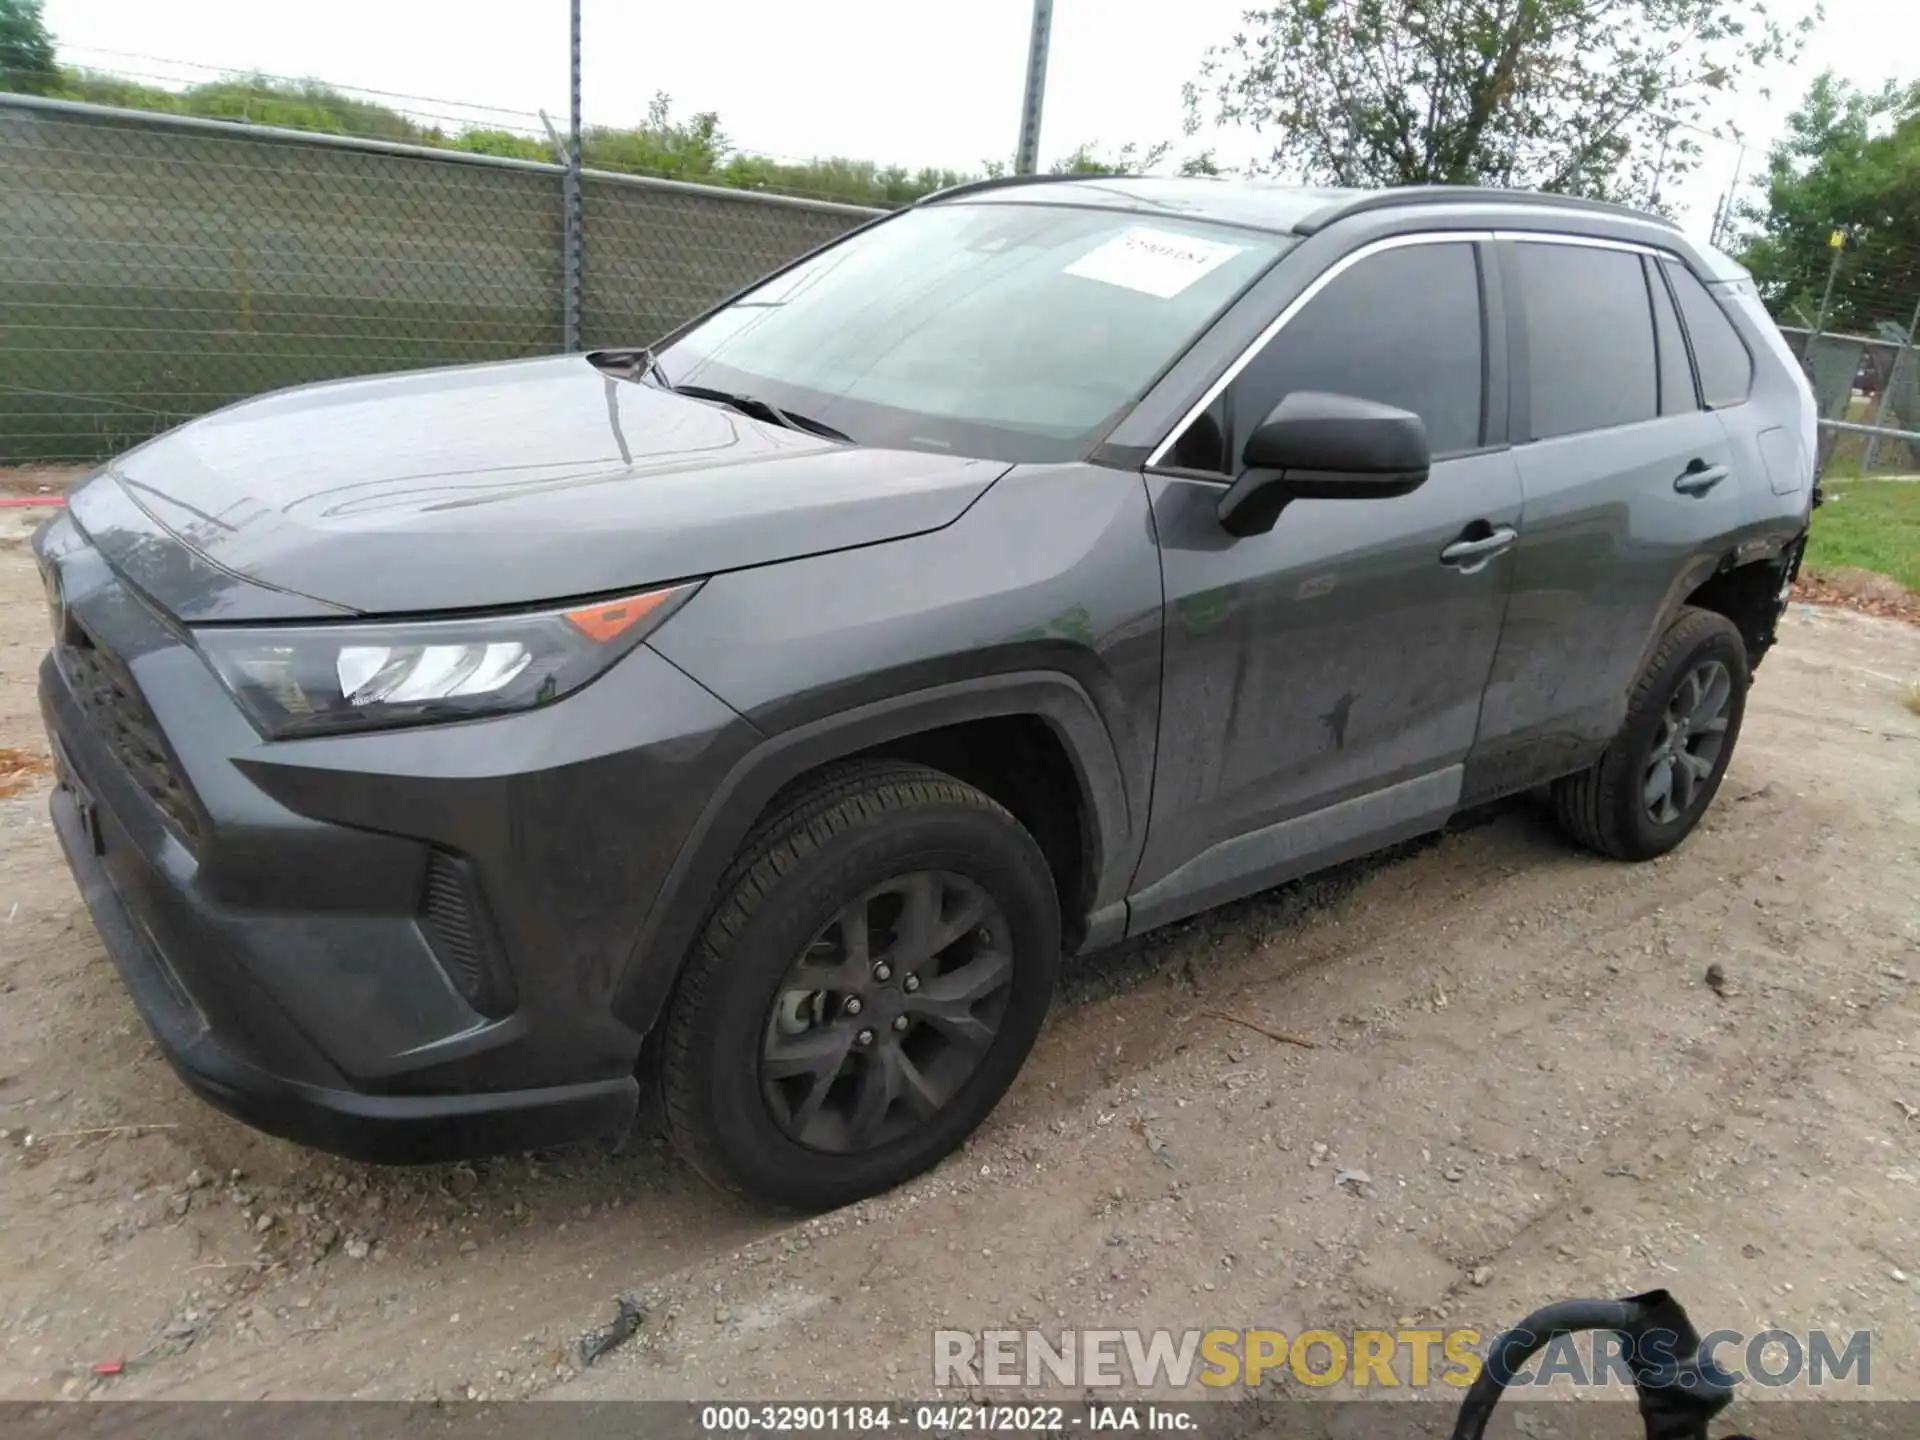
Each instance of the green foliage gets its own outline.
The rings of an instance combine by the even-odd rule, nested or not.
[[[235,77],[197,85],[178,92],[85,70],[64,69],[54,92],[62,97],[105,105],[339,135],[347,135],[427,145],[446,144],[446,138],[437,128],[420,125],[388,107],[352,97],[316,81],[292,81],[257,75]]]
[[[927,168],[910,171],[898,166],[880,166],[871,161],[831,158],[801,163],[785,163],[755,156],[736,154],[709,180],[713,183],[778,193],[802,194],[824,199],[881,207],[904,206],[923,196],[976,177],[950,170]]]
[[[667,94],[654,95],[642,124],[630,127],[589,126],[582,134],[582,164],[588,168],[882,207],[905,205],[929,193],[976,177],[962,172],[928,167],[913,170],[842,157],[787,162],[735,150],[712,111],[677,118]],[[478,126],[451,133],[414,121],[395,109],[352,97],[316,81],[292,81],[259,75],[235,77],[175,91],[84,70],[56,70],[45,92],[102,105],[245,122],[328,134],[359,136],[510,158],[552,162],[557,157],[545,137]],[[26,89],[9,75],[0,75],[0,89]]]
[[[681,120],[673,115],[670,98],[663,93],[652,98],[644,124],[627,129],[596,127],[582,135],[583,164],[591,168],[875,206],[899,206],[972,177],[950,170],[923,168],[915,171],[842,157],[789,162],[736,150],[720,128],[717,114],[703,111]]]
[[[731,147],[719,129],[718,115],[713,112],[699,112],[683,122],[673,118],[670,98],[664,93],[656,93],[649,105],[645,123],[631,128],[589,127],[582,135],[582,156],[585,166],[680,180],[711,181]]]
[[[1243,13],[1244,30],[1210,52],[1186,94],[1189,134],[1198,129],[1205,109],[1220,123],[1247,126],[1274,139],[1262,169],[1314,182],[1367,186],[1442,182],[1516,186],[1646,203],[1663,177],[1669,183],[1697,165],[1700,149],[1687,126],[1709,124],[1713,100],[1753,68],[1796,54],[1811,17],[1789,30],[1769,18],[1765,0],[1291,0]]]
[[[937,190],[1009,171],[1004,161],[987,161],[974,173],[934,167],[911,169],[844,157],[786,160],[739,151],[724,133],[714,111],[676,117],[668,94],[654,95],[640,124],[628,127],[592,126],[582,134],[582,164],[587,168],[880,207],[901,207]],[[96,104],[447,148],[475,154],[541,161],[557,158],[547,137],[489,126],[448,132],[380,104],[356,98],[319,82],[245,74],[176,91],[90,71],[55,67],[51,40],[45,44],[44,92]],[[1086,144],[1051,167],[1055,174],[1144,173],[1166,160],[1170,146],[1127,144],[1109,156]],[[37,0],[0,0],[0,36],[9,36],[10,17],[19,14],[37,18]],[[1180,166],[1182,174],[1218,174],[1209,154],[1189,157]],[[0,75],[0,89],[29,90],[17,68]]]
[[[1915,592],[1920,592],[1920,484],[1898,481],[1838,481],[1832,484],[1828,503],[1819,510],[1811,530],[1805,564],[1811,571],[1824,572],[1852,568],[1888,575]]]
[[[255,75],[198,85],[189,91],[189,114],[278,127],[413,143],[431,143],[439,138],[439,132],[419,125],[385,106],[352,98],[315,81],[286,82]]]
[[[536,161],[551,161],[553,157],[551,146],[546,142],[505,130],[481,128],[462,131],[447,142],[449,148],[477,154]]]
[[[1082,144],[1070,154],[1049,166],[1049,173],[1057,175],[1091,174],[1130,175],[1144,174],[1162,163],[1172,148],[1169,142],[1162,142],[1142,150],[1135,142],[1128,142],[1110,156],[1102,154],[1094,145]]]
[[[1119,175],[1145,175],[1164,168],[1173,148],[1169,141],[1142,147],[1135,142],[1128,142],[1109,155],[1096,145],[1084,143],[1049,167],[1049,173],[1056,175],[1096,174]],[[1174,168],[1180,176],[1218,176],[1222,173],[1210,150],[1185,156]],[[1005,170],[989,167],[989,173],[999,175]]]
[[[1748,204],[1743,213],[1755,231],[1743,257],[1774,313],[1816,315],[1832,260],[1830,233],[1840,229],[1847,236],[1828,326],[1840,330],[1869,330],[1883,320],[1905,324],[1917,299],[1912,283],[1920,263],[1920,82],[1865,92],[1828,73],[1817,78],[1788,121],[1787,135],[1770,151],[1764,205]]]
[[[45,26],[42,14],[42,0],[0,0],[0,88],[33,94],[47,94],[57,90],[59,78],[54,41]]]

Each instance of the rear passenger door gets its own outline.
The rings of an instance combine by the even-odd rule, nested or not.
[[[1803,488],[1803,474],[1811,461],[1797,428],[1787,428],[1795,416],[1749,402],[1755,378],[1755,358],[1721,304],[1698,277],[1676,258],[1664,257],[1660,269],[1676,301],[1696,373],[1700,402],[1718,417],[1733,448],[1734,477],[1728,493],[1763,526],[1782,510],[1770,497],[1793,494]]]
[[[1545,236],[1501,239],[1498,248],[1508,312],[1513,441],[1525,506],[1512,592],[1483,710],[1481,737],[1465,787],[1470,800],[1521,788],[1586,765],[1616,733],[1655,627],[1710,566],[1742,516],[1732,448],[1718,416],[1703,408],[1669,282],[1655,253],[1618,242]]]

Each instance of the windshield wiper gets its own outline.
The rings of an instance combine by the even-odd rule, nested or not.
[[[682,384],[671,388],[678,394],[727,405],[751,417],[846,444],[855,443],[849,435],[822,421],[784,409],[757,397],[694,384]]]
[[[651,348],[642,346],[590,352],[587,358],[601,370],[626,378],[638,380],[651,377],[658,386],[671,392],[723,404],[757,419],[846,444],[854,444],[852,437],[825,422],[784,409],[757,397],[694,384],[674,385],[668,378]]]

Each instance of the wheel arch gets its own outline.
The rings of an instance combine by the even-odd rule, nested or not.
[[[1806,537],[1804,531],[1792,538],[1772,537],[1719,552],[1705,551],[1695,554],[1674,576],[1655,621],[1644,639],[1633,675],[1639,677],[1668,630],[1687,607],[1708,610],[1726,617],[1740,632],[1747,649],[1750,675],[1774,641],[1776,624],[1785,607],[1785,592],[1797,572]]]
[[[1086,949],[1119,939],[1125,931],[1124,891],[1139,849],[1140,827],[1130,813],[1119,758],[1092,700],[1075,678],[1059,672],[1029,670],[935,686],[862,706],[771,735],[741,759],[720,783],[680,849],[614,987],[613,1011],[622,1022],[642,1035],[653,1028],[714,902],[716,888],[754,826],[783,790],[826,765],[869,754],[921,759],[937,765],[938,735],[981,722],[1017,721],[1040,726],[1057,742],[1077,786],[1079,863],[1084,875],[1077,912],[1061,914],[1071,948]]]
[[[1785,610],[1788,591],[1797,574],[1805,540],[1799,540],[1780,552],[1740,562],[1732,557],[1684,598],[1683,605],[1714,612],[1729,620],[1740,632],[1747,654],[1750,675],[1776,640],[1777,623]]]

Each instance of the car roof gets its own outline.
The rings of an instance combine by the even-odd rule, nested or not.
[[[1482,223],[1499,218],[1501,211],[1536,221],[1552,213],[1572,219],[1604,217],[1674,230],[1674,223],[1662,217],[1605,202],[1522,190],[1440,185],[1371,189],[1301,187],[1257,179],[1216,177],[1066,176],[1019,176],[973,182],[934,193],[919,203],[975,202],[1072,205],[1156,214],[1299,236],[1309,236],[1350,215],[1420,207],[1469,207]]]
[[[1006,177],[967,183],[931,194],[918,203],[925,205],[959,201],[1067,205],[1163,214],[1285,234],[1299,233],[1296,227],[1315,213],[1369,192],[1287,186],[1258,180],[1119,176],[1047,176]]]

